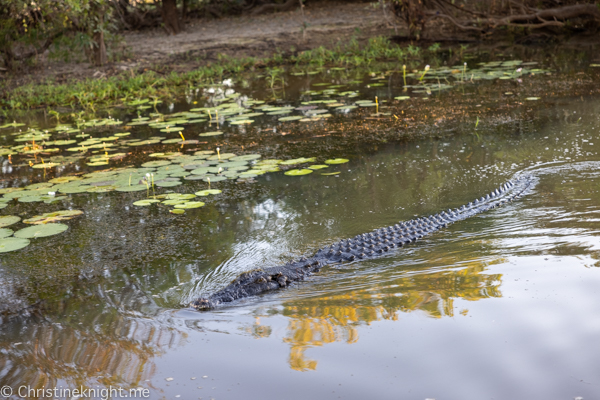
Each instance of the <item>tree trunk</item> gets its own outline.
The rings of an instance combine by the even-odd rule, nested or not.
[[[93,46],[93,64],[97,66],[102,66],[108,62],[106,48],[104,40],[104,34],[101,30],[94,33],[93,38],[94,43]]]
[[[176,0],[162,0],[162,17],[165,28],[169,34],[176,34],[180,32],[180,26],[177,8]]]

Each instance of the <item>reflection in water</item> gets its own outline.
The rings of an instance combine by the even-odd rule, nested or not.
[[[454,317],[454,298],[460,298],[470,301],[474,301],[490,297],[502,297],[500,290],[502,274],[485,274],[488,263],[473,261],[461,264],[465,266],[459,270],[442,270],[411,275],[389,281],[387,285],[349,291],[340,294],[284,303],[281,311],[273,309],[259,312],[265,316],[280,313],[289,319],[286,337],[282,340],[290,345],[289,365],[293,370],[303,371],[316,369],[317,361],[306,358],[305,351],[309,348],[335,342],[355,343],[359,340],[358,327],[363,324],[370,325],[373,321],[386,320],[398,321],[401,313],[419,311],[432,318]],[[250,330],[256,339],[270,336],[272,329],[269,325],[261,325],[261,321],[258,317]],[[468,310],[460,310],[464,315]],[[506,260],[494,260],[499,263]],[[361,279],[369,279],[366,275]]]
[[[105,387],[112,385],[124,388],[147,387],[155,371],[153,359],[168,349],[181,345],[187,337],[185,333],[152,320],[123,313],[122,306],[132,306],[143,297],[143,293],[129,291],[128,299],[99,292],[95,299],[85,298],[96,305],[72,301],[68,302],[62,316],[56,318],[35,316],[14,318],[0,326],[0,385],[8,385],[14,388],[25,385],[35,389],[50,388]]]

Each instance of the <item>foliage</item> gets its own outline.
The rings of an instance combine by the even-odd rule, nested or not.
[[[69,34],[77,37],[81,48],[90,54],[105,45],[94,40],[95,35],[106,32],[113,27],[111,19],[105,17],[109,4],[109,0],[0,0],[0,54],[5,65],[11,69],[15,67],[15,62],[26,60],[42,53],[50,47],[57,38]]]

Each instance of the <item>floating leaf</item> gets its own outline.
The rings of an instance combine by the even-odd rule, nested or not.
[[[184,214],[185,212],[185,210],[183,209],[174,209],[169,211],[171,212],[169,213],[176,214]]]
[[[341,164],[349,162],[349,161],[350,160],[341,158],[337,158],[335,159],[330,159],[325,161],[326,164]]]
[[[323,173],[320,175],[326,176],[337,175],[341,173],[339,172],[332,172],[330,173]]]
[[[161,160],[157,161],[153,161],[147,162],[141,165],[142,167],[149,168],[159,167],[164,166],[171,165],[172,163],[171,161],[165,160]]]
[[[17,216],[13,216],[9,215],[10,216],[0,216],[0,228],[9,226],[20,221],[22,219],[21,218]]]
[[[132,192],[146,190],[149,188],[144,184],[137,184],[135,185],[131,185],[118,187],[114,190],[121,192]]]
[[[14,236],[18,238],[27,238],[25,239],[43,237],[55,235],[63,232],[68,229],[68,225],[57,223],[47,223],[49,224],[36,225],[22,229],[14,233]]]
[[[219,155],[213,155],[207,158],[209,160],[226,160],[232,158],[236,156],[236,154],[232,153],[221,153],[219,157]]]
[[[8,228],[0,228],[0,238],[5,238],[10,236],[13,234],[13,230],[12,230]]]
[[[290,116],[286,117],[283,117],[278,119],[278,120],[283,122],[288,121],[292,121],[299,120],[303,118],[302,116]]]
[[[540,99],[540,97],[527,97],[526,100],[531,101],[535,101]]]
[[[214,136],[221,135],[224,133],[220,131],[213,131],[211,132],[207,132],[199,134],[199,136],[205,137],[210,136]],[[213,153],[215,153],[211,151],[211,155]]]
[[[399,96],[394,98],[396,100],[406,100],[410,99],[410,96]]]
[[[314,172],[313,170],[309,169],[293,169],[288,171],[287,171],[284,173],[285,175],[294,176],[306,175]]]
[[[283,161],[278,164],[283,165],[294,165],[303,163],[314,162],[315,160],[315,158],[307,158],[301,157],[303,158],[294,159]]]
[[[185,203],[189,201],[190,200],[184,199],[170,199],[168,200],[164,200],[162,203],[166,205],[177,205]]]
[[[43,169],[50,168],[61,165],[60,163],[51,162],[49,163],[36,164],[31,167],[33,168],[38,169]]]
[[[30,244],[30,240],[23,238],[17,238],[7,237],[9,238],[0,239],[0,253],[2,253],[19,250],[25,247]]]
[[[182,184],[182,182],[178,180],[162,180],[160,181],[155,181],[155,185],[159,187],[171,187],[178,186]]]
[[[245,155],[237,156],[230,158],[231,161],[249,161],[261,158],[262,156],[259,154],[249,154]]]
[[[60,211],[47,213],[23,220],[24,223],[29,224],[44,224],[57,221],[64,220],[68,220],[83,214],[83,211],[79,210],[62,210]]]
[[[312,165],[307,167],[310,169],[315,170],[326,168],[327,168],[330,166],[328,165]]]
[[[222,193],[222,191],[217,189],[206,189],[208,190],[203,190],[195,193],[196,196],[207,196],[213,194],[213,195],[216,194]]]
[[[133,205],[138,206],[148,206],[154,203],[160,202],[160,200],[154,199],[143,199],[145,200],[140,200],[133,203]]]
[[[205,204],[204,202],[200,202],[198,201],[194,202],[190,201],[183,204],[178,204],[174,206],[177,209],[187,209],[198,208],[204,206]]]

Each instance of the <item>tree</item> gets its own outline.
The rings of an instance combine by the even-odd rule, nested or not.
[[[178,14],[176,0],[162,0],[162,17],[165,29],[171,34],[177,34],[181,31]]]
[[[49,48],[56,39],[64,35],[75,33],[84,34],[89,40],[83,42],[89,43],[88,53],[92,62],[97,65],[102,65],[107,62],[106,49],[104,35],[111,23],[110,19],[105,17],[109,4],[109,0],[0,0],[0,54],[6,67],[12,69],[16,68],[16,63],[41,54]]]

